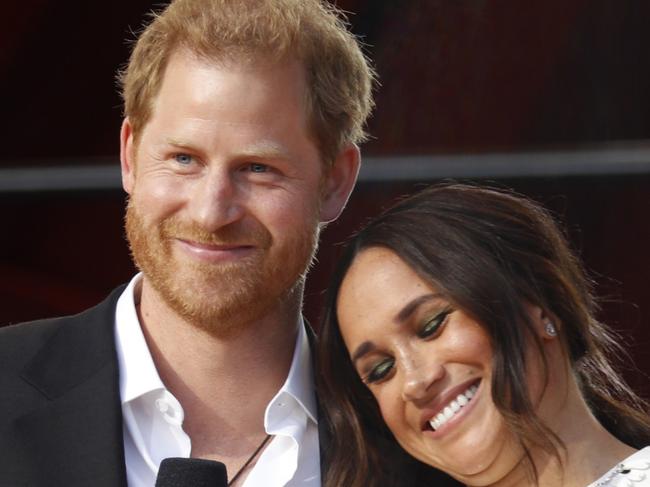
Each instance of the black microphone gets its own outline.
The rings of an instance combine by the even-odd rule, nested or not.
[[[197,458],[166,458],[161,462],[156,480],[155,487],[227,487],[228,483],[226,468],[223,463],[215,461]]]

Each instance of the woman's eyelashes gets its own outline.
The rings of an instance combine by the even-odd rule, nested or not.
[[[391,371],[393,367],[394,363],[394,359],[387,357],[377,363],[363,379],[363,381],[369,384],[379,382],[387,377]]]
[[[442,332],[448,317],[454,311],[450,307],[432,316],[434,318],[427,319],[423,325],[418,329],[417,334],[418,338],[423,339],[428,339],[436,337]],[[371,367],[369,372],[362,376],[363,382],[370,384],[379,383],[388,378],[395,366],[395,359],[391,357],[384,357]]]
[[[421,338],[428,338],[432,337],[437,336],[442,329],[447,320],[447,318],[453,310],[449,308],[447,308],[434,316],[433,318],[426,320],[422,327],[418,330],[417,335]]]

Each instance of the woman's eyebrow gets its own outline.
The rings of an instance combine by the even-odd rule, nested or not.
[[[404,306],[396,316],[394,322],[401,323],[407,320],[414,312],[419,306],[426,302],[437,299],[441,298],[440,294],[431,293],[422,295],[414,299]]]
[[[354,352],[351,357],[351,361],[354,363],[363,356],[372,351],[376,349],[375,344],[371,341],[365,341],[359,345]]]
[[[419,296],[411,301],[399,311],[394,321],[399,324],[407,320],[419,306],[426,302],[441,298],[441,295],[437,293],[431,293]],[[351,355],[351,361],[354,363],[368,353],[376,349],[376,345],[371,341],[368,340],[361,343]]]

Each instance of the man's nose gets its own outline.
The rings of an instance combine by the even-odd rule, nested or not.
[[[444,376],[444,368],[439,361],[432,356],[420,355],[416,356],[412,354],[403,361],[403,367],[404,381],[402,391],[402,400],[412,402],[419,401],[432,396],[431,390],[435,383]]]
[[[206,231],[213,232],[242,218],[244,213],[242,204],[240,190],[234,177],[227,169],[214,169],[205,174],[194,187],[190,195],[189,207],[192,218]]]

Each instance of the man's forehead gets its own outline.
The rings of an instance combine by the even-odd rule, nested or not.
[[[267,90],[271,95],[270,99],[275,98],[274,94],[281,95],[276,91],[284,86],[291,86],[290,93],[302,93],[302,97],[298,98],[291,97],[287,100],[302,112],[308,131],[312,131],[312,107],[304,66],[299,60],[292,58],[284,58],[277,60],[269,59],[258,56],[248,58],[216,57],[206,56],[186,48],[178,48],[171,55],[163,73],[160,86],[151,101],[152,116],[161,101],[161,92],[166,91],[165,105],[173,104],[179,97],[187,100],[188,96],[181,96],[180,90],[187,91],[187,87],[180,86],[179,82],[184,83],[197,66],[202,73],[202,81],[206,85],[220,86],[220,79],[228,80],[228,73],[236,73],[244,83],[250,82],[252,87],[259,87],[268,84]],[[274,147],[270,144],[262,144],[262,147],[254,147],[255,151],[277,152],[278,147]],[[195,90],[195,99],[200,99],[202,90]],[[250,92],[251,97],[258,94]],[[310,134],[314,141],[318,139]],[[169,90],[170,84],[175,85]],[[228,97],[220,99],[227,101]],[[210,100],[207,96],[204,100]]]
[[[279,64],[266,61],[256,64],[243,61],[228,61],[207,59],[186,51],[180,51],[170,58],[163,75],[162,82],[154,101],[154,105],[163,96],[170,100],[179,100],[200,103],[211,102],[220,99],[223,104],[230,102],[241,103],[243,109],[247,106],[269,105],[282,101],[287,108],[305,108],[307,86],[304,71],[298,61],[289,61]]]

